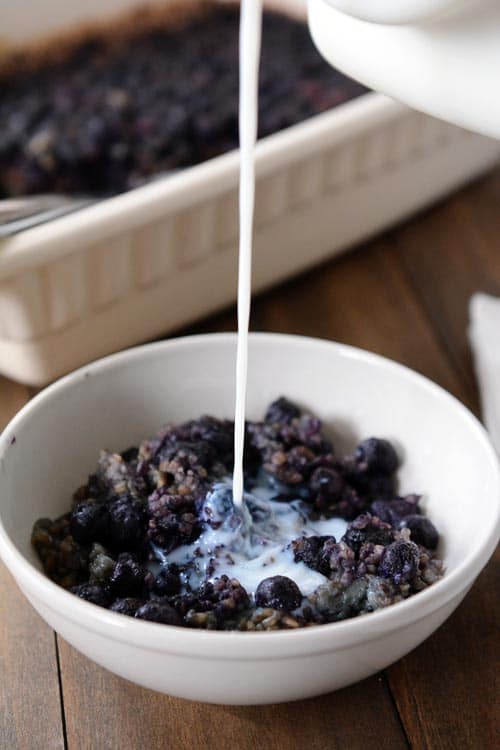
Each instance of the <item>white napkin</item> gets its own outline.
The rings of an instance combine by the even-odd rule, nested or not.
[[[470,317],[469,338],[474,357],[476,374],[479,382],[483,420],[489,433],[496,450],[500,453],[500,299],[484,293],[475,293],[470,301],[469,312]]]

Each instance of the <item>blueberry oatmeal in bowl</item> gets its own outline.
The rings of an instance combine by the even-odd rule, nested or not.
[[[325,624],[372,612],[420,592],[443,576],[442,563],[435,551],[440,537],[432,522],[422,514],[418,495],[397,496],[396,477],[399,461],[395,450],[389,441],[372,437],[361,442],[350,456],[338,457],[318,418],[305,412],[283,396],[269,405],[263,420],[246,424],[245,488],[244,503],[240,508],[233,503],[231,482],[234,423],[207,416],[178,425],[167,425],[155,436],[119,454],[102,451],[96,472],[74,493],[72,510],[55,520],[41,519],[35,523],[31,540],[48,576],[80,598],[123,614],[150,621],[194,628],[249,631],[275,630]]]
[[[244,521],[227,501],[228,421],[233,413],[235,336],[226,335],[199,336],[153,344],[106,358],[70,375],[41,392],[15,418],[0,437],[0,554],[23,592],[42,617],[73,646],[105,668],[140,685],[172,695],[216,703],[259,704],[304,698],[343,687],[390,665],[428,637],[460,603],[492,552],[498,535],[498,462],[481,425],[461,404],[425,378],[379,356],[326,341],[269,334],[250,335],[246,492],[261,536],[269,509],[285,514],[289,534],[275,546],[284,549],[288,567],[259,567],[253,580],[215,554],[200,558],[202,569],[213,558],[219,566],[204,589],[187,573],[182,555],[214,537],[222,526]],[[206,501],[179,514],[184,498],[208,479],[223,486]],[[145,502],[129,472],[140,460],[130,446],[138,446],[149,469],[142,479],[153,484]],[[269,406],[283,394],[302,409],[302,417],[265,417]],[[44,571],[30,537],[36,518],[61,519],[57,528],[41,523],[36,541],[57,584]],[[153,555],[142,552],[132,523],[125,534],[129,508],[135,512]],[[68,590],[74,587],[91,587],[102,598],[100,607]],[[408,550],[418,549],[418,572],[415,577],[415,557],[391,554],[400,541]],[[380,435],[395,447],[399,466],[385,443],[365,443],[363,438]],[[259,587],[261,581],[281,575],[296,582],[301,601],[293,585],[277,580]],[[69,543],[70,509],[80,550]],[[211,428],[212,449],[178,445],[204,442]],[[181,490],[188,465],[196,467],[186,487]],[[118,451],[102,454],[96,472],[96,460],[103,445]],[[151,620],[135,616],[147,603]],[[70,508],[71,497],[78,485],[85,487]],[[152,440],[161,422],[172,425]],[[293,451],[297,439],[311,452]],[[207,411],[215,416],[215,422],[198,419]],[[343,492],[335,494],[340,467]],[[441,534],[436,551],[433,526]],[[167,489],[159,474],[167,468]],[[125,545],[128,531],[137,542]],[[312,595],[324,585],[322,598]]]

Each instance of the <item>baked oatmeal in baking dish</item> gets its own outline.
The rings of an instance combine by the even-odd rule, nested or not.
[[[0,196],[50,192],[70,193],[115,194],[137,186],[158,175],[199,163],[238,147],[238,46],[239,6],[207,2],[196,2],[140,11],[114,25],[45,48],[40,54],[14,56],[0,68]],[[260,79],[260,138],[273,133],[363,94],[367,89],[331,68],[320,56],[313,45],[306,24],[284,15],[266,10],[264,17]]]

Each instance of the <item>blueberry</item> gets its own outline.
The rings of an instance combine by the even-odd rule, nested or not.
[[[109,599],[101,586],[96,583],[84,583],[73,587],[69,590],[77,596],[87,601],[103,607],[107,607],[109,603]]]
[[[344,468],[346,480],[350,486],[356,490],[365,507],[372,501],[380,499],[386,499],[393,498],[395,494],[396,483],[394,475],[382,474],[371,474],[364,471],[358,467],[350,463]]]
[[[368,610],[376,610],[388,606],[394,602],[395,596],[395,591],[394,584],[390,581],[388,579],[373,575],[368,575],[368,585],[366,593],[366,604]]]
[[[379,499],[371,503],[370,508],[371,513],[379,518],[383,521],[392,525],[397,517],[394,513],[393,506],[394,500]]]
[[[394,448],[389,441],[377,438],[370,438],[361,442],[358,446],[355,452],[355,462],[361,471],[371,474],[391,475],[398,468],[399,462],[396,452]]]
[[[368,541],[369,534],[364,532],[363,530],[355,529],[348,529],[341,539],[341,541],[348,545],[354,552],[359,552],[361,545]]]
[[[376,517],[367,513],[360,516],[350,523],[342,539],[347,545],[357,553],[359,552],[361,545],[368,543],[385,546],[391,543],[394,538],[394,534],[389,525],[381,521]]]
[[[405,497],[397,497],[393,499],[378,499],[371,504],[370,509],[372,513],[380,518],[381,520],[394,525],[399,521],[406,516],[420,513],[419,503],[420,495],[408,495]]]
[[[299,408],[292,402],[284,397],[280,397],[272,403],[268,408],[265,417],[265,422],[270,423],[289,423],[294,419],[300,416],[301,413]]]
[[[315,607],[322,617],[328,622],[333,622],[337,620],[343,619],[343,614],[344,604],[342,592],[337,583],[328,582],[318,587],[314,593],[313,599]]]
[[[315,509],[320,513],[333,514],[349,520],[354,518],[366,509],[367,501],[354,487],[347,483],[341,472],[343,467],[338,462],[336,468],[324,466],[317,468],[312,475],[308,484],[311,494],[311,499]]]
[[[331,509],[327,508],[327,512],[334,509],[336,515],[346,520],[351,520],[356,518],[361,513],[366,510],[367,502],[353,487],[346,486],[340,500]],[[321,510],[321,504],[319,506],[319,510]]]
[[[390,579],[397,585],[412,581],[417,573],[419,561],[419,551],[417,546],[414,542],[396,541],[385,548],[384,552],[379,565],[378,574],[384,578]]]
[[[101,498],[103,491],[103,487],[99,475],[95,473],[88,476],[87,484],[81,489],[85,492],[85,498]]]
[[[332,536],[311,536],[307,537],[299,537],[291,542],[291,547],[294,554],[294,562],[302,562],[312,569],[318,570],[318,558],[325,542],[330,539],[334,544],[336,539]]]
[[[221,420],[208,416],[204,416],[192,424],[190,432],[192,440],[201,441],[210,446],[210,450],[215,452],[216,458],[229,468],[234,459],[234,424],[228,420]]]
[[[215,529],[219,528],[234,513],[235,509],[233,499],[232,488],[224,486],[216,486],[213,490],[207,494],[202,506],[200,516],[203,521]]]
[[[439,541],[439,533],[431,521],[422,515],[414,514],[405,517],[399,524],[399,528],[407,527],[410,531],[411,540],[418,544],[423,546],[430,550],[435,550]]]
[[[195,611],[210,611],[214,613],[216,619],[219,623],[232,618],[238,613],[248,608],[250,604],[249,596],[243,586],[235,579],[230,579],[227,575],[223,575],[211,581],[207,582],[201,586],[194,601],[190,604]]]
[[[331,582],[319,586],[314,594],[315,606],[319,613],[325,618],[327,622],[334,622],[358,615],[366,602],[367,581],[364,577],[355,580],[342,591],[335,582]]]
[[[170,625],[181,626],[182,624],[182,619],[176,610],[167,602],[160,600],[152,600],[147,602],[137,609],[135,616],[136,618],[143,619],[148,621]]]
[[[116,499],[109,506],[110,525],[109,530],[109,541],[112,546],[117,549],[134,548],[139,544],[144,533],[145,523],[145,515],[143,507],[139,502],[127,497]]]
[[[186,471],[199,469],[199,467],[209,470],[214,462],[215,456],[215,449],[207,442],[202,441],[194,442],[182,441],[169,444],[158,452],[159,465],[161,470],[169,471],[169,464],[173,463],[176,468]]]
[[[163,567],[155,578],[153,588],[154,592],[160,596],[174,596],[180,592],[181,585],[181,581],[178,569],[175,564],[170,564],[169,566]]]
[[[305,484],[301,484],[289,485],[279,481],[276,477],[272,475],[268,477],[268,483],[270,487],[276,494],[271,497],[272,501],[283,502],[288,502],[292,500],[302,499],[307,502],[311,502],[311,493],[309,487]]]
[[[111,598],[126,597],[134,597],[141,593],[144,583],[146,572],[134,556],[128,553],[123,553],[118,556],[116,565],[106,584],[106,588]]]
[[[328,577],[334,579],[343,583],[352,582],[356,572],[356,558],[354,550],[342,540],[338,544],[333,536],[325,541],[318,556],[318,571]]]
[[[324,467],[319,467],[313,473],[309,481],[309,487],[313,493],[331,502],[340,500],[342,496],[345,486],[345,482],[339,472],[332,468]]]
[[[347,587],[343,593],[344,603],[344,609],[347,613],[348,617],[358,614],[366,599],[366,595],[368,584],[367,578],[358,578]]]
[[[104,583],[110,576],[115,568],[116,562],[107,552],[107,550],[101,545],[95,542],[89,554],[89,563],[88,567],[91,577],[100,583]]]
[[[262,607],[268,607],[279,610],[284,610],[290,612],[299,607],[302,600],[302,595],[296,583],[288,577],[276,575],[262,580],[259,584],[255,593],[255,601],[257,606]]]
[[[136,447],[131,447],[121,453],[121,455],[125,462],[129,463],[138,459],[138,448]]]
[[[109,609],[114,612],[126,615],[132,617],[134,617],[137,611],[144,603],[144,601],[140,599],[131,597],[125,598],[119,598],[115,600],[112,604]]]
[[[282,424],[279,432],[281,441],[287,446],[299,445],[307,448],[317,455],[324,455],[332,453],[332,445],[324,436],[322,432],[322,423],[320,419],[309,414],[305,414],[289,423]]]
[[[100,503],[84,502],[77,505],[71,516],[70,525],[70,531],[75,541],[81,544],[88,544],[92,542],[105,540],[108,534],[109,522],[109,517],[108,508]]]
[[[394,476],[383,474],[373,476],[371,475],[366,476],[360,485],[360,491],[368,500],[374,500],[377,498],[386,498],[393,497],[395,493],[396,484]]]

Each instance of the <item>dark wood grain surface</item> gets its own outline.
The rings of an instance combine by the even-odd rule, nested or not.
[[[489,750],[499,746],[498,698],[500,669],[498,627],[500,607],[498,597],[500,559],[498,554],[489,564],[455,614],[423,645],[381,674],[333,694],[298,703],[263,707],[209,706],[170,698],[137,687],[97,667],[52,633],[27,604],[4,568],[0,568],[0,750],[68,748],[72,750],[154,750],[191,748],[253,750],[256,746],[276,750],[363,750],[374,747],[384,749]],[[476,289],[500,294],[500,174],[498,170],[427,212],[373,242],[254,300],[252,330],[272,330],[324,337],[360,346],[404,362],[441,384],[478,412],[478,397],[466,335],[468,299]],[[0,421],[4,423],[31,397],[26,388],[0,379]],[[182,333],[235,329],[234,311],[228,311]]]

